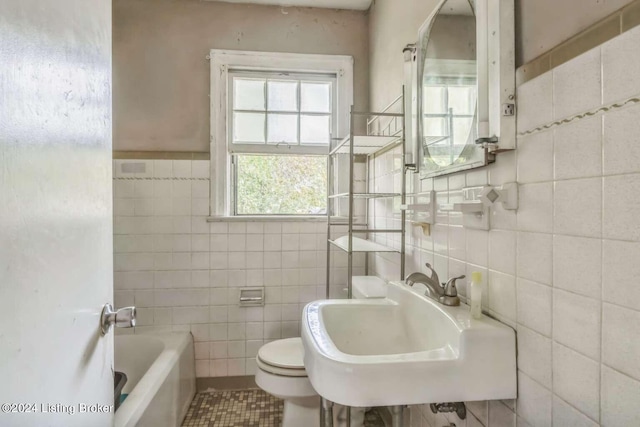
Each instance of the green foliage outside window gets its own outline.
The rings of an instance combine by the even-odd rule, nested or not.
[[[326,172],[327,162],[326,156],[250,155],[238,155],[236,159],[237,163],[237,187],[236,214],[241,215],[317,215],[326,214],[327,180]]]

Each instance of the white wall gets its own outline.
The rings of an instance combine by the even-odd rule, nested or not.
[[[423,236],[420,229],[414,229],[408,240],[407,273],[423,269],[424,261],[433,263],[441,278],[481,271],[485,279],[484,310],[518,330],[519,400],[469,403],[471,414],[466,422],[449,417],[458,426],[510,427],[517,426],[631,426],[640,425],[640,289],[637,285],[640,255],[640,203],[636,195],[640,194],[640,77],[628,71],[640,69],[640,26],[519,87],[518,148],[515,152],[500,154],[495,165],[465,173],[425,180],[419,184],[420,191],[436,190],[438,202],[459,200],[461,187],[485,184],[498,185],[517,180],[520,185],[520,206],[517,212],[494,209],[490,232],[462,228],[460,214],[440,212],[430,237]],[[390,185],[400,177],[397,149],[374,160],[374,185]],[[411,407],[412,426],[438,427],[448,422],[442,416],[434,417],[427,406]],[[375,201],[373,216],[377,226],[398,220],[397,207]],[[397,256],[380,256],[375,259],[375,268],[382,277],[395,278],[398,272]],[[564,123],[562,119],[604,107],[595,116]],[[637,99],[622,108],[607,108],[611,103],[633,97]]]
[[[206,57],[211,49],[320,54],[349,55],[354,57],[354,101],[357,109],[366,111],[368,104],[368,19],[365,11],[270,6],[194,0],[113,0],[114,123],[114,150],[135,151],[177,151],[210,152],[210,99],[210,67]]]
[[[517,43],[516,47],[517,55],[516,62],[518,66],[527,63],[578,33],[590,27],[595,23],[635,0],[538,0],[534,1],[516,0],[516,17]]]
[[[403,49],[407,44],[416,42],[419,28],[439,2],[439,0],[377,0],[372,4],[369,14],[369,98],[371,111],[377,111],[383,108],[395,99],[400,93],[403,80]]]

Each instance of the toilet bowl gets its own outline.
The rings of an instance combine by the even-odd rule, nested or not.
[[[319,427],[320,397],[315,391],[306,373],[303,360],[304,352],[301,338],[289,338],[270,342],[261,347],[256,358],[257,368],[255,379],[257,385],[266,392],[284,401],[282,427]],[[386,290],[378,285],[377,289],[373,290],[364,288],[370,288],[369,278],[363,283],[354,281],[354,290],[362,287],[363,291],[353,293],[361,298],[383,298],[386,294]],[[365,408],[351,408],[351,427],[357,427],[363,426]],[[340,427],[346,424],[346,408],[336,405],[334,412],[334,427]]]
[[[256,384],[266,392],[276,397],[284,400],[284,405],[282,427],[293,427],[298,426],[319,427],[319,419],[320,397],[313,388],[304,368],[303,357],[303,347],[301,338],[291,338],[274,341],[261,347],[256,358],[258,368],[255,377]]]

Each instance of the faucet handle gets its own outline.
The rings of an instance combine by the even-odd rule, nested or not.
[[[462,276],[455,277],[448,280],[444,288],[444,294],[445,296],[456,297],[457,295],[456,281],[460,279],[463,279],[467,276],[463,275],[460,275]]]
[[[444,293],[439,299],[440,303],[444,305],[451,306],[460,306],[460,300],[457,294],[456,281],[465,278],[463,274],[461,276],[452,278],[448,280],[444,287]]]

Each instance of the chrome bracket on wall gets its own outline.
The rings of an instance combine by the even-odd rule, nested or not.
[[[240,289],[239,300],[239,304],[241,307],[254,306],[264,306],[265,299],[264,298],[265,291],[264,287],[256,287],[252,288],[244,288]]]
[[[425,235],[430,235],[430,227],[435,223],[436,213],[436,196],[435,191],[428,191],[430,192],[410,195],[406,196],[413,198],[413,203],[403,204],[400,207],[401,210],[407,211],[410,215],[409,220],[412,225],[422,227],[423,231]]]
[[[430,404],[431,411],[435,414],[440,413],[451,413],[455,412],[460,419],[465,420],[467,415],[466,408],[464,402],[448,402],[446,403],[434,403]]]

